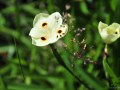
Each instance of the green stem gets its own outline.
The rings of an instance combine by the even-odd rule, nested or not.
[[[93,90],[88,86],[89,85],[85,83],[78,78],[79,77],[75,75],[67,66],[63,61],[57,50],[53,44],[50,44],[50,46],[52,50],[54,55],[59,63],[60,64],[68,71],[71,75],[79,81],[79,83],[81,83],[90,90]]]
[[[19,1],[17,0],[15,0],[14,5],[15,3],[15,9],[16,15],[15,20],[16,18],[16,25],[17,31],[18,29],[20,33],[21,32],[20,27],[20,14]]]
[[[14,39],[15,47],[17,56],[18,58],[21,71],[24,81],[25,81],[25,77],[22,66],[21,61],[19,54],[18,49],[15,38]]]

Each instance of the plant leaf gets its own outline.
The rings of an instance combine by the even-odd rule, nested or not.
[[[119,79],[110,67],[107,63],[107,62],[104,58],[103,62],[103,66],[105,71],[106,77],[111,79],[113,86],[117,86],[115,87],[120,86],[120,82]]]

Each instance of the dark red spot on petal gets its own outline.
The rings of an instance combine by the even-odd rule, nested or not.
[[[47,23],[45,21],[42,25],[42,27],[48,26],[47,25]]]
[[[62,30],[58,30],[58,33],[62,33]]]
[[[41,37],[41,40],[45,41],[47,39],[45,37]]]

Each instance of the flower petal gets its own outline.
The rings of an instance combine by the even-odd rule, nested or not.
[[[108,25],[100,21],[98,27],[99,33],[101,33],[103,29],[107,27]]]
[[[36,28],[32,28],[29,34],[30,36],[36,38],[40,38],[40,37],[42,34],[39,29],[40,28],[34,27]]]
[[[110,25],[106,28],[106,29],[109,35],[110,34],[115,34],[117,32],[118,35],[120,33],[119,30],[120,25],[118,23],[114,23]]]
[[[60,26],[62,23],[62,16],[57,12],[54,13],[50,15],[48,15],[50,16],[45,18],[44,16],[44,18],[40,18],[37,22],[36,21],[38,19],[35,19],[35,23],[36,22],[35,24],[34,27],[40,28],[38,29],[41,31],[46,31],[46,33],[50,33],[55,30],[59,27],[60,27]],[[36,18],[38,17],[37,15]]]
[[[57,40],[65,36],[68,30],[68,28],[67,24],[63,24],[65,25],[60,25],[62,26],[57,29],[56,30],[55,32],[53,31],[49,42],[52,43],[56,42]]]
[[[62,24],[57,30],[56,28],[56,32],[55,32],[57,36],[56,36],[58,39],[64,37],[66,34],[68,30],[68,28],[67,24]]]
[[[32,44],[36,46],[45,46],[49,44],[49,39],[46,37],[43,37],[39,38],[32,38]],[[42,38],[43,38],[43,39],[42,40]]]
[[[62,23],[62,17],[59,12],[54,12],[56,13],[51,14],[48,19],[49,26],[53,32],[55,30],[59,27],[60,27],[60,26]]]
[[[33,28],[38,21],[39,20],[45,18],[47,18],[49,15],[50,14],[40,13],[36,15],[33,21]]]

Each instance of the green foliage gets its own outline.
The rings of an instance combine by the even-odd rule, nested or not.
[[[80,2],[80,8],[83,14],[89,14],[89,11],[85,2]]]
[[[103,60],[103,64],[106,75],[106,77],[111,79],[112,83],[112,86],[119,87],[120,86],[120,82],[119,79],[114,72],[107,63],[107,61],[105,60]]]
[[[108,0],[53,0],[0,0],[0,9],[1,7],[0,14],[0,53],[0,90],[41,90],[48,89],[53,90],[51,89],[60,90],[88,90],[88,88],[93,90],[105,90],[113,86],[107,84],[115,81],[119,82],[118,76],[120,78],[120,73],[119,52],[120,48],[119,42],[119,38],[117,41],[110,45],[109,52],[110,56],[107,62],[102,63],[103,55],[104,44],[99,34],[98,29],[98,25],[99,21],[106,22],[104,23],[110,24],[114,22],[120,23],[120,6],[119,4],[120,0],[110,0],[108,3]],[[49,46],[41,47],[37,47],[32,45],[31,39],[28,34],[33,26],[33,20],[36,15],[40,13],[46,13],[50,14],[56,11],[61,13],[67,12],[72,16],[68,18],[67,22],[69,25],[69,31],[66,36],[58,41],[55,45],[58,50],[60,55],[65,63],[69,68],[83,83],[79,83],[74,77],[57,62]],[[74,32],[79,28],[85,28],[86,30],[80,33],[80,36],[76,38],[80,43],[84,37],[87,47],[84,51],[82,44],[71,42],[77,32]],[[20,65],[16,51],[14,40],[15,37],[18,50],[18,54],[19,54],[24,75],[25,75],[25,81],[21,72]],[[75,52],[79,52],[83,54],[81,58],[73,58]],[[95,64],[86,61],[86,57],[90,58],[97,63]],[[67,46],[68,52],[62,45],[63,41]],[[64,9],[66,5],[71,5],[69,10]],[[105,73],[109,76],[114,78],[105,77]],[[119,83],[114,85],[115,87],[119,86]],[[102,64],[104,65],[104,69],[102,65]],[[110,63],[110,65],[107,64]],[[105,68],[105,72],[104,71]]]

